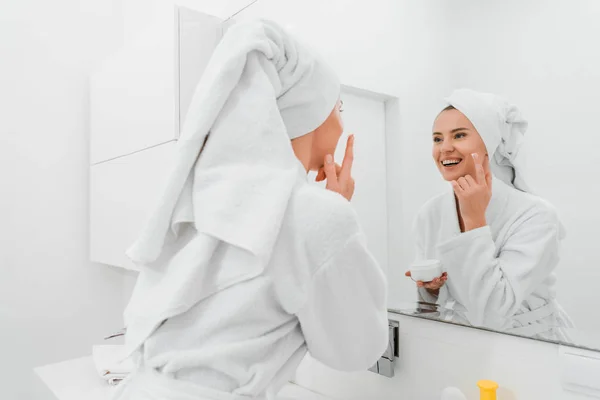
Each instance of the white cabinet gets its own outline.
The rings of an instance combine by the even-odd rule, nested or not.
[[[125,256],[125,251],[134,241],[161,194],[161,190],[171,166],[173,152],[176,142],[171,142],[124,157],[120,157],[111,161],[92,166],[90,176],[90,256],[92,261],[135,270],[134,264]]]
[[[125,255],[125,251],[135,239],[159,195],[171,161],[171,155],[196,86],[222,34],[222,19],[174,5],[169,16],[165,13],[154,17],[149,27],[103,64],[91,78],[91,96],[90,238],[90,261],[134,269],[133,265]]]
[[[152,24],[102,65],[92,76],[90,85],[91,123],[91,164],[96,164],[165,143],[176,140],[196,84],[222,34],[221,19],[185,8],[175,7],[170,15],[159,15],[152,19]]]

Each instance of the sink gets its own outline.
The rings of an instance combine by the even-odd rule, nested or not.
[[[98,376],[94,366],[92,356],[86,356],[40,367],[35,368],[35,372],[54,394],[58,400],[109,400],[112,392],[115,388],[104,383]],[[292,383],[288,383],[279,393],[277,400],[331,400],[331,399]]]

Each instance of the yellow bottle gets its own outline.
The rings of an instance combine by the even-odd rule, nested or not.
[[[498,387],[498,385],[496,382],[488,380],[480,380],[477,384],[480,389],[480,400],[495,400],[497,399],[496,395],[496,391]]]

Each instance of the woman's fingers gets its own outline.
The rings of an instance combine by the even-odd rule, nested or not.
[[[487,172],[486,174],[485,172],[485,180],[488,188],[491,189],[492,185],[492,176],[491,172]]]
[[[318,173],[315,179],[316,182],[318,182],[322,181],[326,179],[325,170],[324,172],[324,167],[320,167],[322,168],[319,168]],[[336,174],[339,176],[341,168],[341,167],[339,164],[335,163],[336,169]]]
[[[354,157],[354,135],[350,135],[348,138],[344,157],[340,173],[339,172],[340,179],[346,180],[351,177],[351,173]]]
[[[464,178],[469,186],[469,187],[473,187],[477,185],[478,184],[472,176],[468,175],[467,174]]]
[[[339,192],[340,187],[337,174],[335,165],[333,161],[333,155],[329,154],[325,156],[325,162],[323,168],[327,181],[327,186],[326,184],[327,189],[333,190]]]
[[[320,182],[324,180],[325,180],[325,173],[323,167],[322,167],[320,168],[319,168],[318,172],[315,178],[316,183],[317,182]]]
[[[436,290],[441,288],[445,283],[447,279],[447,273],[443,273],[441,277],[437,277],[430,282],[426,282],[421,286],[427,289]]]
[[[458,193],[462,192],[462,188],[459,186],[457,181],[456,180],[452,180],[451,183],[453,189],[456,194],[460,194]]]
[[[474,161],[476,173],[476,182],[481,185],[485,184],[486,183],[484,167],[483,166],[483,159],[477,153],[473,153],[472,156]]]

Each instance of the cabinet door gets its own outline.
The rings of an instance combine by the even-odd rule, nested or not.
[[[156,20],[155,27],[140,31],[138,37],[103,63],[102,67],[91,76],[91,97],[90,101],[91,111],[91,165],[119,157],[176,139],[177,120],[176,99],[178,90],[176,83],[176,72],[177,24],[172,10],[172,14]]]
[[[154,147],[129,156],[116,159],[92,166],[90,174],[90,255],[91,261],[131,269],[136,269],[134,265],[125,255],[125,251],[137,238],[149,214],[153,210],[170,171],[176,142],[172,142]]]
[[[149,19],[147,28],[143,29],[117,53],[111,57],[92,75],[90,84],[91,126],[91,164],[96,164],[178,139],[180,126],[196,85],[221,37],[221,19],[199,12],[179,7],[170,7],[171,13],[160,13]]]

